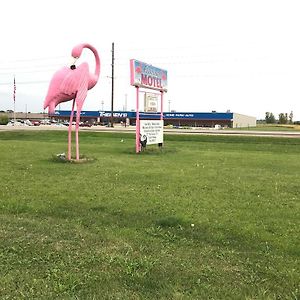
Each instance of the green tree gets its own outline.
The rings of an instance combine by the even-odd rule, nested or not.
[[[276,121],[275,117],[272,112],[266,112],[265,115],[265,120],[267,124],[272,124],[276,123]]]
[[[293,111],[291,111],[289,115],[289,123],[292,124],[293,124]]]
[[[288,122],[288,117],[287,113],[280,113],[279,116],[279,124],[287,124]]]
[[[7,115],[5,114],[0,114],[0,125],[6,125],[8,123],[9,119]]]

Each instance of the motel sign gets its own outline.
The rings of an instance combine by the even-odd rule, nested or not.
[[[137,60],[133,59],[130,60],[131,80],[131,85],[138,87],[142,87],[157,90],[166,92],[167,90],[167,71],[153,66]]]

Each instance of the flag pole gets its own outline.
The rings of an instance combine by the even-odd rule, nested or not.
[[[16,118],[15,105],[15,100],[14,102],[14,126],[16,123]]]

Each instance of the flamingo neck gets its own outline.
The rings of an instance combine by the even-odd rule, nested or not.
[[[83,43],[73,48],[72,55],[74,57],[80,56],[81,53],[84,48],[86,48],[90,49],[93,53],[95,57],[95,69],[94,73],[91,77],[89,81],[89,89],[95,86],[99,78],[100,72],[100,59],[97,50],[91,45],[87,43]]]
[[[83,48],[87,48],[91,50],[93,53],[95,57],[95,70],[93,76],[90,80],[89,85],[89,89],[95,86],[99,78],[100,72],[100,59],[97,51],[94,47],[89,44],[83,44]]]

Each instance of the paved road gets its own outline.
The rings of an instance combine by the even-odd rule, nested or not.
[[[245,130],[227,130],[205,129],[197,129],[199,128],[188,129],[164,128],[164,133],[169,134],[186,134],[217,135],[226,135],[249,136],[264,136],[279,137],[300,138],[300,131],[267,131]],[[30,126],[10,126],[0,125],[0,131],[19,130],[62,130],[67,131],[69,127],[65,126],[50,125]],[[84,127],[80,127],[80,131],[106,132],[128,132],[135,133],[135,126],[125,127],[117,125],[113,128],[100,126]]]

